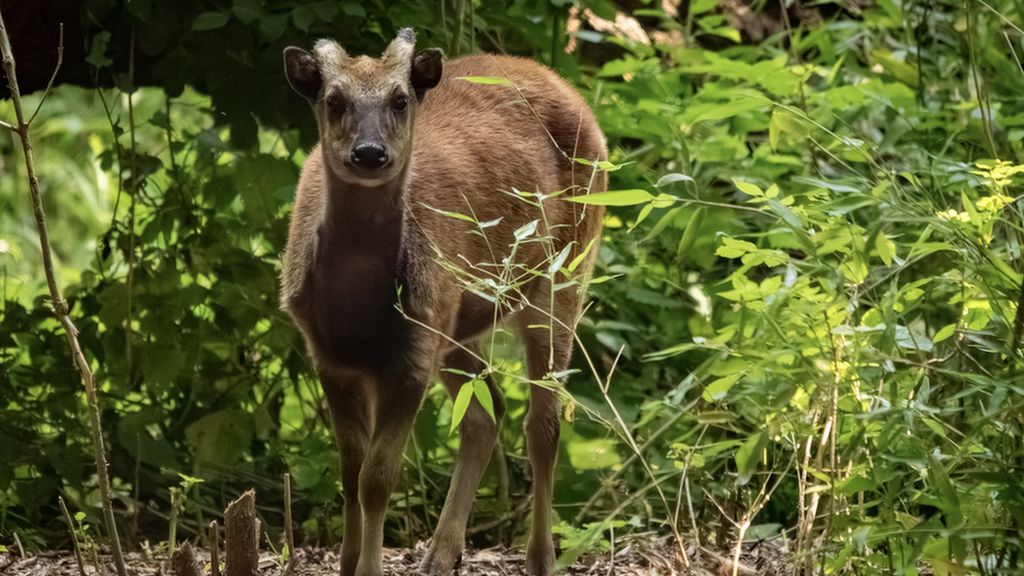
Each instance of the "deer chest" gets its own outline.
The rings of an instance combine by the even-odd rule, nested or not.
[[[407,347],[409,325],[399,308],[400,288],[405,282],[398,263],[399,245],[385,241],[375,246],[352,245],[336,242],[321,243],[317,257],[307,279],[302,300],[308,303],[298,316],[316,361],[351,370],[373,372],[388,369],[400,362]]]

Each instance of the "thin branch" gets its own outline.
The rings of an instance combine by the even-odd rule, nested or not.
[[[18,132],[23,150],[28,179],[30,197],[37,229],[46,280],[54,313],[64,330],[70,351],[84,384],[89,407],[92,441],[98,481],[105,523],[118,576],[127,576],[111,501],[110,488],[100,415],[92,370],[80,347],[77,330],[69,316],[67,303],[61,296],[56,279],[31,140],[22,105],[21,95],[17,80],[15,61],[6,27],[0,11],[0,54],[18,124]]]
[[[40,111],[50,92],[63,62],[64,44],[64,27],[62,22],[59,26],[59,39],[56,65],[38,105],[32,115],[29,119],[27,124],[31,125]]]
[[[18,130],[15,126],[1,120],[0,121],[0,128],[3,128],[14,132],[18,132]]]

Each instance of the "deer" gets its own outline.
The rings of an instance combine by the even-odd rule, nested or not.
[[[280,303],[302,335],[324,393],[340,455],[344,519],[340,572],[344,576],[381,576],[385,514],[402,466],[402,454],[434,374],[453,398],[473,374],[482,378],[493,401],[490,412],[475,396],[459,424],[459,447],[449,491],[418,573],[435,576],[451,574],[464,549],[466,528],[476,491],[492,455],[505,409],[503,398],[481,355],[481,338],[498,322],[515,323],[522,343],[530,392],[524,430],[531,475],[532,516],[526,552],[526,572],[538,576],[551,574],[556,556],[551,530],[554,474],[559,439],[561,399],[556,384],[570,364],[575,328],[582,311],[586,283],[595,264],[603,216],[601,206],[569,200],[606,190],[607,144],[594,115],[582,96],[555,72],[531,59],[478,53],[446,61],[440,48],[416,49],[413,29],[401,29],[379,57],[351,56],[334,40],[318,40],[310,51],[292,46],[283,51],[287,83],[312,106],[320,138],[304,161],[295,194],[281,273]],[[465,279],[494,274],[494,262],[530,272],[505,299],[489,298]],[[553,255],[562,253],[578,266],[543,275]],[[536,224],[535,241],[516,241],[530,230]],[[482,77],[498,80],[489,83],[470,81]]]

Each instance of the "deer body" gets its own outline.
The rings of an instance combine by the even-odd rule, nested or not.
[[[413,52],[412,32],[403,31],[380,59],[350,58],[336,44],[320,42],[312,55],[294,48],[285,52],[290,84],[310,100],[319,121],[321,141],[306,160],[297,190],[282,276],[281,300],[305,338],[325,390],[341,455],[345,516],[341,571],[344,576],[380,576],[384,515],[401,462],[401,453],[432,374],[440,366],[445,386],[453,396],[470,375],[485,371],[474,341],[500,318],[515,319],[525,346],[529,378],[535,381],[566,368],[583,295],[580,284],[554,291],[545,277],[527,278],[500,305],[467,289],[475,278],[499,278],[502,269],[545,270],[550,257],[569,245],[570,260],[591,245],[601,229],[601,209],[567,202],[552,193],[585,194],[605,189],[605,175],[570,158],[606,159],[604,139],[583,99],[553,72],[531,61],[501,56],[469,56],[441,65],[438,51]],[[474,399],[459,428],[462,442],[450,490],[429,549],[419,568],[422,574],[449,575],[462,550],[472,500],[491,453],[499,427]],[[533,474],[534,515],[527,553],[528,572],[549,575],[554,560],[550,507],[559,422],[558,393],[533,385],[525,430]],[[458,79],[467,76],[507,77],[513,85],[478,85]],[[518,242],[514,233],[530,221],[538,221],[536,237]],[[504,410],[500,391],[488,377],[498,423]],[[574,274],[587,277],[597,249],[592,249]],[[521,197],[514,191],[553,194],[554,198]],[[451,215],[469,215],[472,222]]]

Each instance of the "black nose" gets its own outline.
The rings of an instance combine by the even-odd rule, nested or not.
[[[374,143],[362,143],[355,146],[352,152],[351,159],[352,163],[360,167],[368,169],[375,169],[384,166],[387,162],[388,158],[386,149],[382,145]]]

